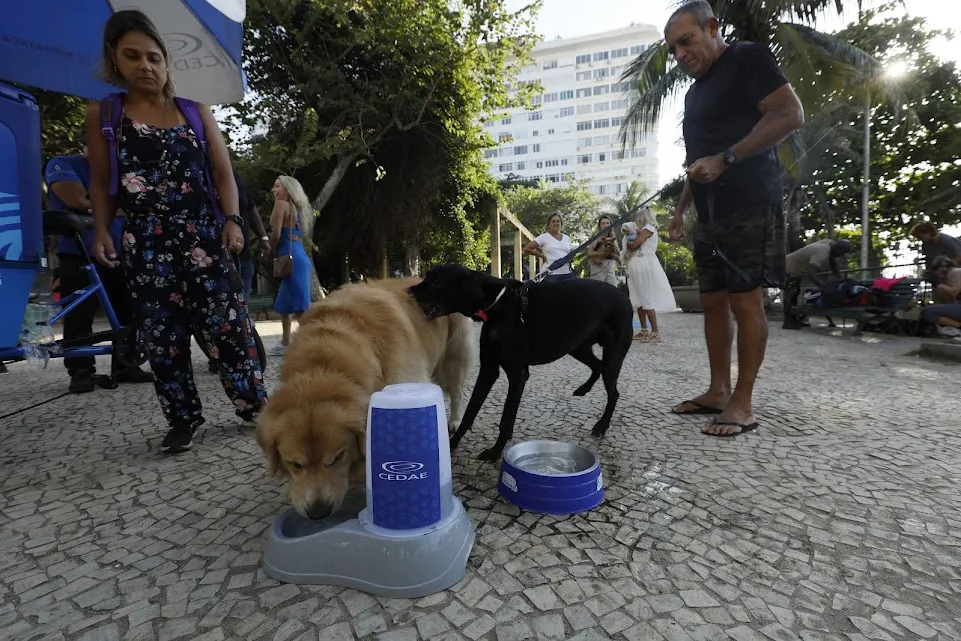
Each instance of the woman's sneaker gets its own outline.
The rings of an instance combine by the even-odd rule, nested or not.
[[[175,426],[169,430],[161,444],[160,448],[161,452],[174,454],[185,452],[191,449],[192,445],[192,437],[196,431],[197,427]]]
[[[237,415],[240,420],[240,424],[242,427],[253,428],[257,428],[257,421],[258,413],[252,410],[245,410],[237,413]]]

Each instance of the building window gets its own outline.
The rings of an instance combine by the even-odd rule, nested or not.
[[[504,164],[500,164],[499,167],[499,172],[501,173],[505,173],[509,172],[513,170],[513,163],[506,163]]]
[[[553,129],[549,129],[548,131],[548,135],[553,135],[555,132],[555,130]]]
[[[527,144],[522,146],[515,146],[513,150],[514,151],[514,155],[520,155],[527,154],[528,152],[528,148]]]
[[[646,50],[646,45],[635,45],[630,48],[630,55],[638,55],[642,53],[642,52]]]
[[[624,156],[626,155],[624,151],[616,151],[612,153],[612,160],[622,160],[626,157]]]
[[[516,164],[516,168],[519,172],[526,169],[526,162],[517,162]]]
[[[545,103],[549,102],[553,102],[558,100],[558,93],[556,92],[552,92],[554,93],[549,93],[544,95],[544,101]]]
[[[501,157],[508,157],[512,155],[512,148],[510,147],[506,147],[498,149],[498,156]]]
[[[553,160],[549,160],[545,161],[545,167],[556,167],[560,165],[559,160],[555,159],[551,159]]]
[[[574,90],[565,90],[560,92],[559,93],[559,100],[568,100],[574,98]]]
[[[510,116],[504,117],[506,118],[501,119],[501,125],[508,125],[512,124],[512,117]]]
[[[579,98],[589,97],[593,94],[591,88],[586,88],[582,89],[577,89],[576,93],[576,97]]]
[[[606,128],[610,126],[610,119],[598,119],[593,122],[593,129],[599,129]]]
[[[601,136],[594,136],[593,141],[594,145],[597,146],[607,145],[610,144],[610,139],[611,139],[610,135],[605,135]]]
[[[497,157],[498,155],[498,150],[496,149],[491,149],[489,150],[485,150],[484,155],[486,159],[492,159]]]
[[[603,51],[601,52],[595,52],[593,55],[593,61],[597,62],[600,61],[604,61],[609,59],[609,51]]]
[[[581,64],[591,63],[591,57],[590,53],[585,55],[578,55],[576,58],[576,64],[580,65]]]
[[[609,93],[610,89],[609,85],[598,86],[593,88],[593,95],[596,96],[601,95],[605,95]]]
[[[609,73],[609,68],[602,68],[593,70],[593,79],[600,79],[608,77]]]
[[[581,138],[577,139],[577,147],[579,148],[584,147],[588,147],[592,145],[592,139],[590,136],[585,138]]]
[[[578,164],[587,164],[591,162],[591,154],[585,154],[583,155],[578,155],[577,160]]]
[[[612,108],[616,110],[621,109],[626,109],[629,104],[629,99],[618,99],[611,102]]]
[[[593,108],[593,112],[597,113],[598,112],[604,112],[610,109],[610,102],[600,102],[594,104]]]
[[[531,121],[536,121],[540,120],[544,117],[543,116],[542,112],[538,111],[533,111],[535,112],[530,112],[528,115],[528,120]]]
[[[543,161],[539,161],[535,163],[535,167],[538,169],[542,169],[544,164]]]
[[[575,107],[566,107],[559,110],[558,117],[567,117],[575,115]]]
[[[622,117],[615,117],[610,119],[610,126],[613,127],[620,127],[623,123],[624,118]]]
[[[511,134],[508,132],[500,132],[498,135],[498,143],[501,143],[506,142],[511,140],[512,138]]]
[[[533,130],[532,135],[534,137],[538,137],[539,135],[539,131],[537,130]]]
[[[598,155],[597,153],[597,158],[598,162],[605,162],[607,159],[607,154],[605,153],[599,153]]]
[[[568,159],[566,158],[562,159],[561,160],[561,165],[563,166],[567,166],[568,164]]]
[[[611,57],[612,59],[616,58],[625,57],[629,55],[629,50],[626,46],[625,48],[621,48],[617,49],[611,51]]]
[[[532,153],[539,153],[541,150],[541,145],[539,144],[535,144],[533,145],[532,146]]]
[[[615,93],[625,92],[630,90],[630,82],[620,82],[611,85],[610,90]]]
[[[631,158],[640,158],[646,156],[646,148],[636,148],[631,150]]]
[[[487,128],[492,128],[497,124],[494,122],[489,120],[484,123],[484,127]]]
[[[590,130],[592,127],[592,121],[582,121],[578,122],[576,127],[577,131],[581,131]]]
[[[592,71],[588,70],[587,71],[577,72],[576,75],[576,81],[580,82],[587,81],[591,80],[592,76]]]
[[[577,115],[583,115],[592,113],[592,108],[589,104],[587,105],[579,105],[577,108]]]
[[[544,62],[542,66],[542,70],[547,70],[556,69],[558,66],[558,60],[550,60]]]

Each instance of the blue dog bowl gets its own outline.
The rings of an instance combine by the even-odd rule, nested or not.
[[[511,445],[503,452],[498,484],[499,492],[506,500],[523,509],[534,512],[561,515],[572,514],[589,510],[600,504],[604,498],[603,479],[598,458],[592,451],[577,445],[549,440],[534,440]]]

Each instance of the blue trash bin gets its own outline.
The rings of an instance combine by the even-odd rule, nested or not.
[[[39,110],[33,97],[21,89],[0,83],[0,301],[0,348],[11,347],[17,344],[32,285],[37,271],[47,268],[43,241],[40,130]]]

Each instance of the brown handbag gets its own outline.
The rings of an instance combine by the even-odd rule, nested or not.
[[[293,261],[292,258],[292,239],[288,237],[289,249],[289,255],[275,256],[272,267],[274,279],[284,279],[290,276],[292,272]]]
[[[273,277],[279,279],[286,279],[292,272],[292,255],[274,257],[273,262]]]

